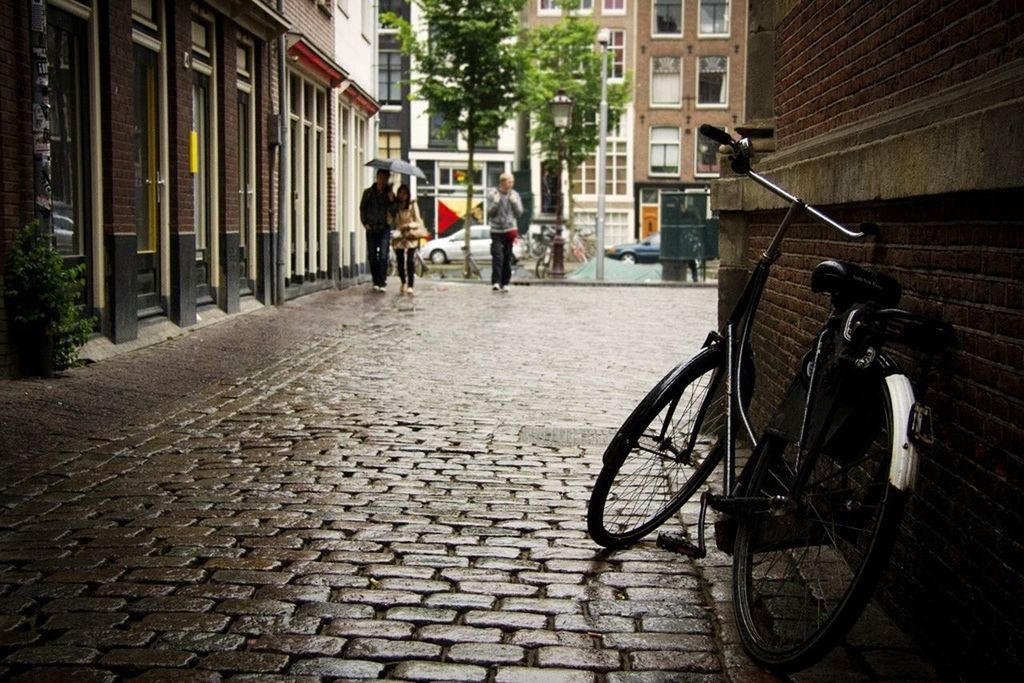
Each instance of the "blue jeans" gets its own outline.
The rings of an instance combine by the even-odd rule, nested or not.
[[[367,245],[367,258],[374,286],[386,286],[387,273],[389,261],[390,239],[390,228],[372,228],[366,231]]]

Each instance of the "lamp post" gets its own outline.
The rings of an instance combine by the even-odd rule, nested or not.
[[[596,272],[595,277],[597,281],[604,281],[604,251],[606,175],[607,122],[608,114],[607,89],[607,69],[608,49],[610,41],[610,32],[608,28],[603,28],[598,31],[597,39],[601,47],[601,94],[599,114],[599,143],[597,163],[597,203],[595,232],[596,244]]]
[[[559,89],[557,93],[549,102],[554,126],[560,131],[558,153],[558,170],[559,188],[556,217],[556,233],[552,243],[553,254],[552,277],[556,279],[565,278],[564,259],[564,244],[562,217],[565,192],[562,187],[562,171],[564,152],[564,133],[570,127],[573,102],[572,98],[567,95],[563,89]]]

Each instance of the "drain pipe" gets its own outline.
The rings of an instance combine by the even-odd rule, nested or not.
[[[285,254],[286,238],[292,228],[291,223],[291,192],[290,163],[291,147],[287,89],[289,80],[287,76],[286,41],[286,33],[278,37],[279,103],[279,126],[280,124],[278,227],[276,246],[277,251],[275,276],[275,305],[283,305],[285,301]],[[284,0],[278,0],[277,5],[278,13],[284,16]]]

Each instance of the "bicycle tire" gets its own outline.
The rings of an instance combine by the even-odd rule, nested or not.
[[[549,260],[550,256],[550,252],[545,252],[545,254],[538,259],[535,266],[535,274],[538,279],[546,279],[550,270],[550,264]]]
[[[725,401],[723,382],[725,355],[717,344],[703,350],[690,360],[674,368],[648,392],[619,429],[604,453],[602,469],[595,483],[588,506],[588,532],[593,541],[609,549],[618,549],[635,543],[662,524],[692,496],[714,470],[724,451]]]
[[[883,380],[875,376],[868,386],[874,390],[856,393],[855,406],[838,419],[834,409],[824,421],[821,433],[830,434],[821,447],[808,455],[805,507],[770,511],[750,511],[737,515],[734,551],[734,604],[742,642],[753,659],[768,670],[797,671],[818,660],[845,634],[867,604],[891,553],[906,496],[887,481],[892,457],[893,409]],[[787,495],[794,479],[795,447],[790,438],[774,433],[761,440],[745,496]]]

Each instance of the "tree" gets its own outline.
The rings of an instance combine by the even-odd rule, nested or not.
[[[423,36],[407,21],[391,13],[383,15],[384,22],[398,29],[403,52],[413,58],[412,96],[427,101],[429,114],[441,116],[443,134],[458,133],[466,140],[468,150],[467,195],[467,211],[465,225],[465,253],[469,253],[474,187],[474,166],[475,146],[479,141],[494,137],[519,106],[523,84],[524,60],[519,46],[520,16],[525,0],[415,0],[428,34]],[[470,266],[467,258],[464,268],[468,279]]]
[[[560,147],[570,180],[581,164],[596,153],[600,135],[598,123],[601,89],[601,52],[596,50],[598,25],[589,18],[572,13],[579,1],[563,0],[560,4],[563,9],[562,18],[557,24],[532,28],[526,38],[524,48],[528,57],[525,105],[531,117],[530,140],[540,147],[544,162],[558,160]],[[621,83],[610,83],[607,87],[609,130],[616,125],[629,99],[631,86],[628,73]],[[574,100],[569,129],[562,131],[554,126],[549,103],[560,89]],[[569,197],[568,226],[572,232],[572,193],[568,190],[564,195]]]

